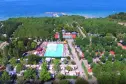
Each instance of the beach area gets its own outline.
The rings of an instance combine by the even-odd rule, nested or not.
[[[12,18],[27,17],[57,17],[65,15],[69,15],[67,16],[72,15],[78,15],[83,16],[87,18],[95,18],[104,17],[102,18],[109,16],[109,15],[121,12],[122,11],[86,11],[82,12],[76,11],[78,12],[46,12],[40,13],[42,12],[38,13],[30,13],[30,12],[28,13],[24,13],[20,14],[16,12],[13,14],[14,15],[7,13],[9,14],[0,14],[0,21],[10,19],[8,18]]]

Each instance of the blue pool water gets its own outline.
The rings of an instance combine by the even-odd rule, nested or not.
[[[62,57],[63,55],[63,48],[64,48],[63,44],[57,44],[56,49],[55,51],[55,49],[53,50],[50,49],[52,48],[53,49],[53,46],[47,47],[46,51],[44,55],[46,57]],[[48,46],[48,45],[47,44],[47,46]]]

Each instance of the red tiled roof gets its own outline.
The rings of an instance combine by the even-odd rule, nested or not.
[[[88,72],[92,72],[92,69],[88,69]]]
[[[119,45],[117,46],[122,46],[122,44],[120,43],[116,43]]]
[[[122,46],[123,49],[126,49],[126,46]]]
[[[75,40],[76,36],[75,34],[74,34],[72,34],[72,38],[74,38]]]
[[[84,53],[82,53],[82,57],[84,57]]]
[[[112,55],[115,55],[115,52],[114,51],[110,51],[111,56]]]
[[[56,38],[54,39],[58,39],[59,38],[59,34],[56,33],[54,37]]]
[[[124,46],[120,43],[118,43],[118,46],[121,46],[123,50],[124,48],[126,51],[126,46]]]

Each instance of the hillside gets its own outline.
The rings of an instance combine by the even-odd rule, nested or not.
[[[126,13],[125,12],[121,12],[116,14],[110,15],[109,14],[108,18],[115,19],[121,21],[126,21]]]

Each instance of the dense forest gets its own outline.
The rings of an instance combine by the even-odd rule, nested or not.
[[[113,19],[119,20],[122,21],[126,21],[126,13],[125,12],[121,12],[116,14],[111,15],[110,14],[108,18]]]
[[[83,26],[87,33],[96,34],[104,35],[104,36],[108,33],[110,33],[114,35],[115,36],[119,34],[120,33],[126,33],[126,27],[118,24],[115,22],[111,21],[107,19],[102,19],[98,18],[100,19],[87,19],[83,22],[82,26]]]
[[[14,31],[15,30],[18,28],[19,25],[21,25],[21,23],[20,22],[16,22],[16,21],[4,21],[2,22],[2,25],[1,24],[2,28],[0,29],[0,33],[2,33],[2,34],[7,34],[7,36],[11,36]],[[2,25],[3,25],[3,26]]]
[[[0,28],[1,31],[0,32],[2,34],[7,34],[8,37],[12,36],[13,37],[20,37],[35,38],[39,37],[43,39],[53,39],[54,33],[58,31],[58,32],[62,30],[60,29],[64,29],[68,31],[77,31],[77,29],[72,24],[76,21],[80,23],[84,21],[85,18],[81,16],[63,16],[61,17],[56,18],[54,17],[45,17],[35,18],[31,17],[27,18],[11,18],[5,21],[2,21],[1,24],[3,25],[2,28]]]

